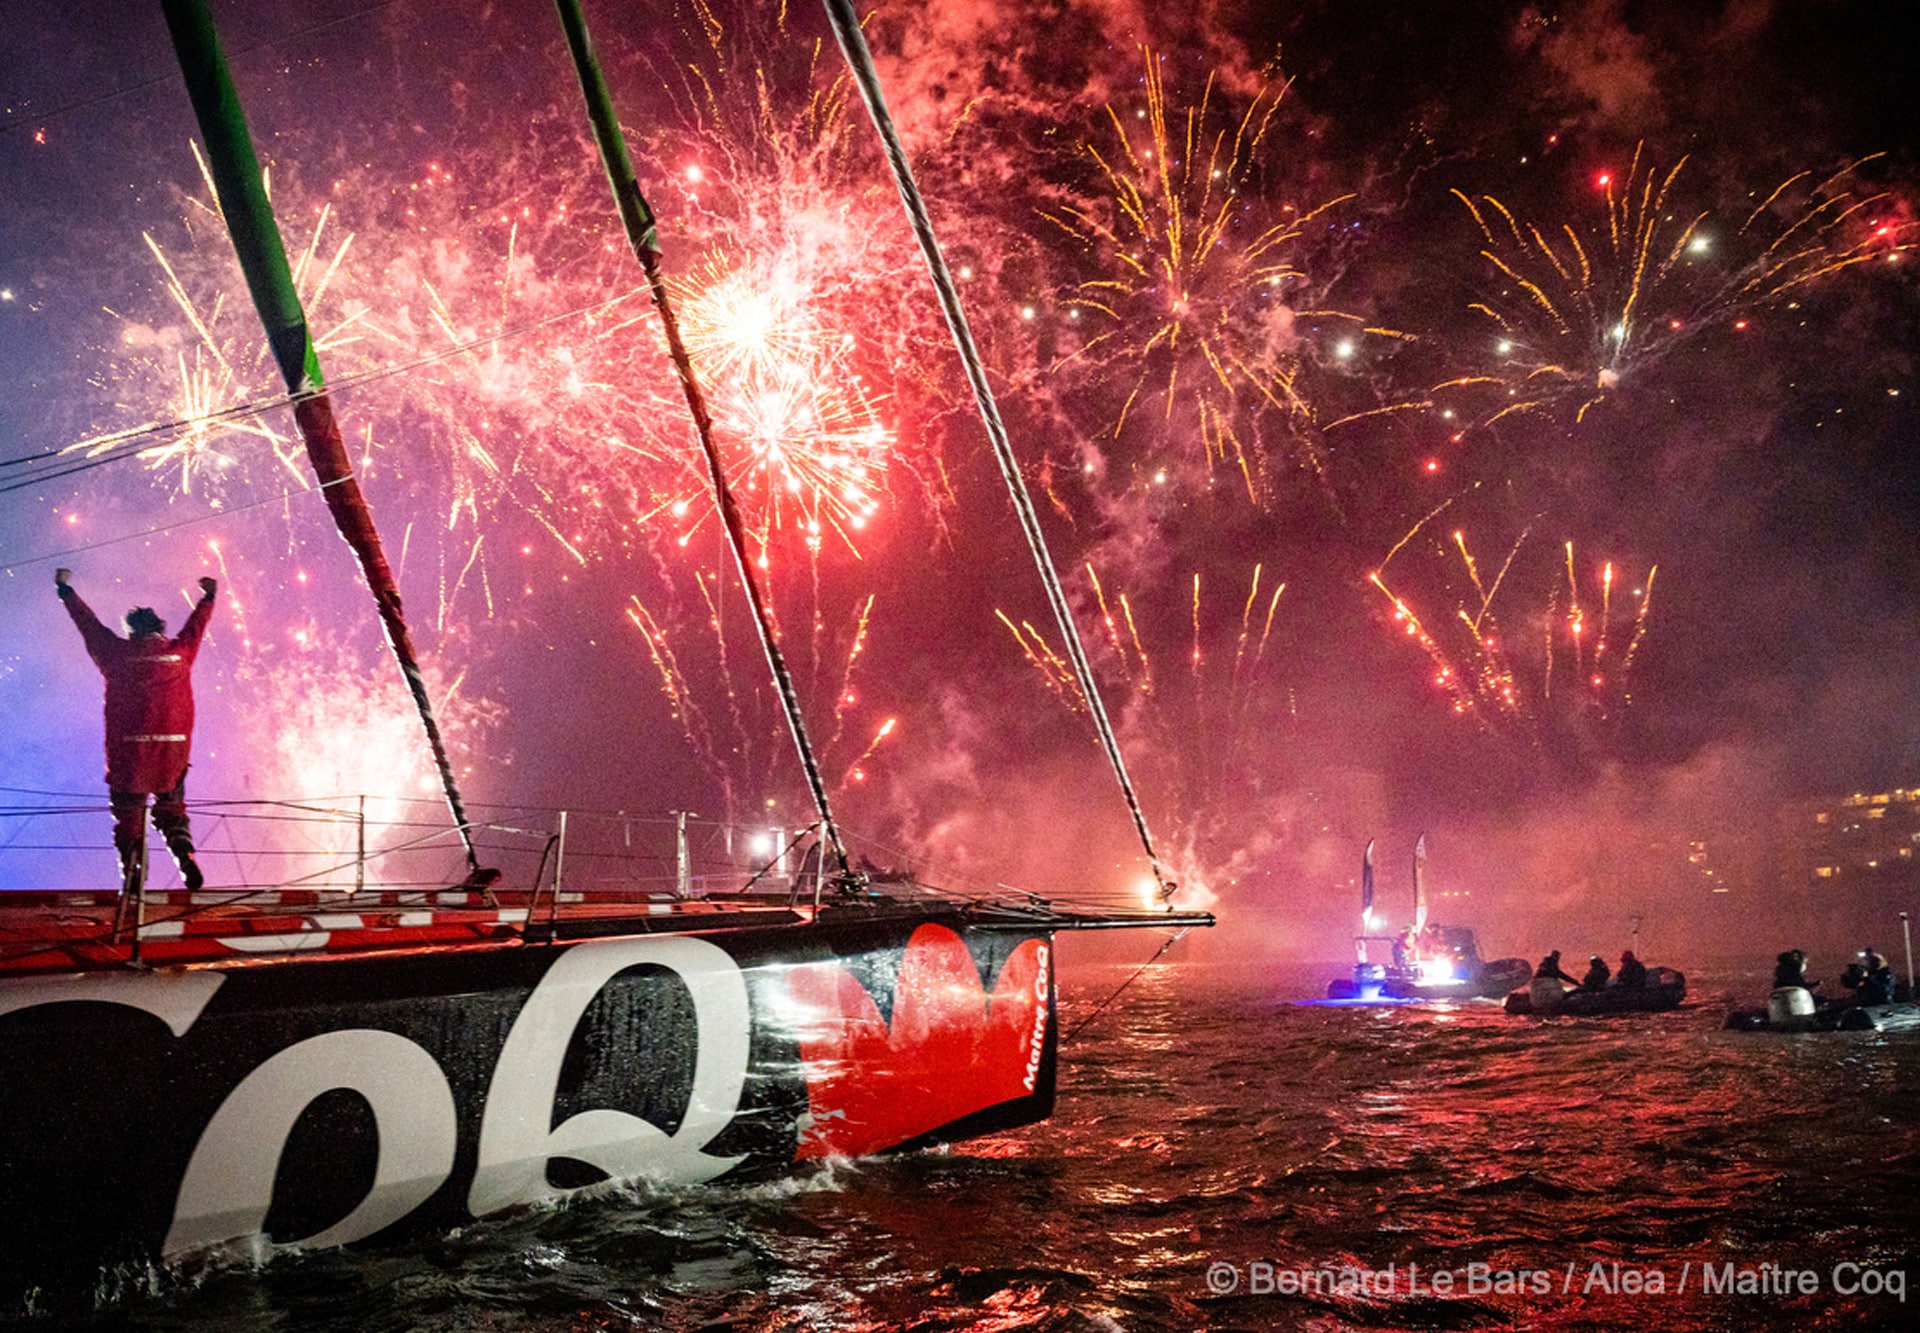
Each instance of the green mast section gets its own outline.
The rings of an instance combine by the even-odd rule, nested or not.
[[[469,865],[468,884],[486,888],[499,878],[496,871],[482,869],[406,622],[398,588],[324,390],[324,380],[244,115],[206,0],[162,0],[162,8],[205,144],[218,202],[266,336],[289,392],[308,456],[337,529],[354,553],[373,595],[391,648],[413,696]]]
[[[163,8],[207,151],[217,197],[255,305],[264,325],[271,348],[291,394],[317,393],[324,389],[323,377],[240,102],[205,0],[163,0]]]

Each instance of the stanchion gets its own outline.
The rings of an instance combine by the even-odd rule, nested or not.
[[[1908,976],[1908,991],[1910,1000],[1920,999],[1915,992],[1915,977],[1910,928],[1909,913],[1901,910],[1900,915]]]

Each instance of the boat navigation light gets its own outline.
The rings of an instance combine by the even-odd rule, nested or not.
[[[1433,984],[1455,980],[1455,975],[1453,961],[1448,958],[1430,958],[1420,960],[1418,965],[1421,984]]]

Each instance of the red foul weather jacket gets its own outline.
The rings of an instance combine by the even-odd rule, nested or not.
[[[138,635],[125,640],[104,626],[77,593],[61,598],[84,640],[87,651],[105,679],[105,720],[106,780],[109,789],[149,793],[170,792],[181,784],[187,771],[194,712],[189,673],[212,612],[213,594],[201,598],[178,635],[170,640],[158,635]]]

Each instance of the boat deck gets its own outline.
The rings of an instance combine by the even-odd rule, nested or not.
[[[327,891],[274,889],[148,891],[136,911],[112,891],[0,891],[0,977],[120,968],[242,964],[300,956],[341,956],[409,950],[509,946],[620,935],[726,930],[805,923],[821,912],[919,915],[957,912],[985,930],[1183,929],[1214,924],[1210,913],[1127,910],[1051,903],[1037,898],[964,899],[911,882],[885,884],[884,891],[829,899],[819,906],[807,895],[747,892],[690,897],[656,894],[492,892],[468,889]]]
[[[137,933],[114,892],[0,892],[0,976],[83,970],[131,965],[170,966],[305,954],[350,954],[370,951],[512,943],[523,940],[785,923],[806,919],[812,905],[790,905],[786,894],[728,899],[568,894],[539,896],[455,889],[435,891],[370,890],[352,894],[308,891],[156,891],[145,894]]]

